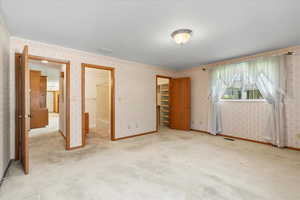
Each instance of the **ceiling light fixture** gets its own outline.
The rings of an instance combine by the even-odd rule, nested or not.
[[[46,60],[41,60],[42,63],[47,64],[49,62]]]
[[[192,35],[192,30],[188,29],[181,29],[174,31],[171,35],[171,36],[176,43],[182,45],[188,42],[190,39]]]

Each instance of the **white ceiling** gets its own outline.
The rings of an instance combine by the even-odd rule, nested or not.
[[[71,0],[47,1],[28,0],[24,1],[16,0],[2,0],[2,8],[4,17],[12,34],[21,37],[65,46],[129,60],[160,66],[181,69],[248,54],[300,44],[300,0],[228,0],[224,1],[216,0],[151,0],[100,0],[78,1]],[[179,46],[173,42],[170,37],[171,32],[180,28],[188,28],[194,31],[192,39],[187,45]]]

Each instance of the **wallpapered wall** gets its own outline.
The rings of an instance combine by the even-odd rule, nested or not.
[[[115,74],[116,84],[116,107],[115,105],[116,113],[116,137],[123,137],[140,133],[152,131],[156,130],[156,107],[155,103],[156,97],[155,91],[156,87],[155,82],[155,78],[156,74],[171,76],[176,72],[162,69],[161,68],[114,58],[106,56],[102,56],[86,52],[43,43],[19,38],[11,37],[11,45],[10,60],[12,71],[10,79],[12,84],[11,88],[14,88],[14,53],[22,51],[24,45],[29,45],[29,54],[52,58],[68,60],[71,61],[71,67],[70,78],[71,76],[70,91],[71,109],[70,113],[71,123],[70,129],[71,135],[71,147],[75,147],[82,144],[81,137],[81,63],[86,63],[112,67],[116,70]],[[13,134],[14,132],[14,117],[11,117],[11,128]],[[11,99],[14,100],[14,91],[11,89]],[[11,113],[14,113],[14,106],[11,106]],[[14,146],[14,138],[11,138],[12,146]]]
[[[288,81],[287,80],[288,95],[286,107],[287,116],[288,144],[291,146],[300,148],[300,77],[300,50],[296,55],[292,56],[290,56],[289,64]]]
[[[9,75],[10,71],[9,66],[9,49],[10,43],[9,38],[10,36],[7,28],[0,14],[0,180],[9,162],[10,145],[9,140],[9,133],[10,123],[9,119],[11,115],[14,115],[13,113],[11,114],[9,108],[10,104],[9,93]]]
[[[269,136],[268,129],[268,117],[271,110],[268,103],[261,101],[246,102],[244,101],[237,102],[231,101],[222,101],[222,121],[224,134],[256,140],[268,142]],[[288,56],[287,74],[288,73],[287,77],[288,95],[286,106],[287,120],[287,134],[288,146],[300,148],[300,67],[300,55]],[[201,67],[196,67],[191,69],[178,72],[178,76],[187,76],[191,77],[191,128],[198,130],[208,131],[208,122],[209,102],[208,98],[209,92],[209,70],[203,71]]]

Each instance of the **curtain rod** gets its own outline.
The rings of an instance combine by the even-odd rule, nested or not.
[[[298,46],[294,46],[280,49],[269,51],[264,52],[252,55],[235,58],[221,61],[216,62],[204,65],[199,66],[203,68],[211,67],[228,64],[239,63],[244,62],[255,59],[259,57],[272,56],[278,55],[282,55],[299,50],[300,50],[300,45],[296,45]]]

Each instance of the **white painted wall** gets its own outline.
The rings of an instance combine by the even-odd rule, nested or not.
[[[171,76],[175,74],[175,71],[164,69],[157,67],[110,57],[98,55],[86,52],[63,47],[20,38],[11,37],[11,57],[10,61],[11,67],[11,87],[14,88],[14,78],[13,73],[15,65],[14,56],[14,52],[21,52],[25,44],[29,46],[29,54],[67,60],[71,60],[71,66],[70,79],[71,77],[70,90],[71,109],[70,113],[71,123],[70,129],[71,135],[71,147],[75,147],[82,144],[81,129],[82,131],[81,122],[81,63],[87,63],[105,66],[114,67],[115,71],[116,94],[115,96],[116,100],[115,104],[116,114],[115,118],[116,120],[116,137],[123,137],[145,132],[156,130],[156,107],[155,102],[156,96],[155,92],[156,84],[156,74]],[[12,151],[14,152],[14,125],[12,125],[11,134]],[[11,92],[12,104],[14,104],[14,90],[12,88]],[[14,113],[14,105],[11,105],[11,113]],[[14,119],[12,116],[11,123],[14,124]]]
[[[265,102],[238,102],[226,101],[222,103],[222,121],[224,134],[256,140],[268,142],[268,138],[269,136],[267,132],[268,122],[268,118],[270,110],[270,106]],[[179,71],[178,76],[187,76],[191,77],[191,128],[199,130],[208,131],[208,121],[209,103],[208,99],[209,91],[209,76],[208,71],[202,71],[201,66],[187,70]],[[300,68],[300,56],[298,55],[288,57],[289,61],[288,69],[289,73],[288,78],[288,92],[289,94],[286,107],[287,113],[287,132],[288,146],[300,148]]]
[[[10,159],[10,136],[9,138],[10,132],[10,116],[14,116],[14,112],[11,113],[9,109],[12,103],[10,100],[10,95],[9,90],[10,84],[9,77],[9,73],[11,73],[9,66],[9,64],[10,38],[9,40],[10,34],[0,13],[0,179],[1,179],[8,164]]]

